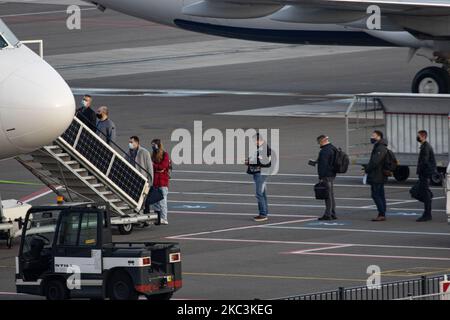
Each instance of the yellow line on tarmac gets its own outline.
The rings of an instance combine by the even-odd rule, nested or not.
[[[338,281],[361,282],[366,282],[366,279],[361,279],[339,278],[318,277],[298,276],[294,276],[272,275],[267,275],[245,274],[236,274],[214,273],[203,273],[187,272],[183,272],[182,275],[195,276],[207,276],[226,277],[249,278],[275,279],[286,280],[308,280],[331,281]]]

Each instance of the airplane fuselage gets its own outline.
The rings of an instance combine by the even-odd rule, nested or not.
[[[54,69],[36,54],[16,39],[9,30],[5,32],[6,26],[0,21],[0,78],[0,159],[3,159],[30,152],[50,143],[62,133],[70,124],[73,118],[75,110],[75,103],[73,95],[67,84]]]

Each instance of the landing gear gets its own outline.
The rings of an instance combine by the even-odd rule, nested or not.
[[[434,66],[425,68],[418,72],[415,77],[412,84],[412,93],[443,94],[450,93],[450,78],[449,73],[446,68],[444,63],[444,67],[440,68]]]

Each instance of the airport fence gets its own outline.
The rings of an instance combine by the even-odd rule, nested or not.
[[[326,291],[308,294],[284,297],[276,300],[298,300],[303,301],[326,300],[413,300],[417,299],[438,300],[448,297],[448,295],[440,294],[440,282],[445,280],[445,275],[431,277],[423,276],[418,278],[400,281],[389,282],[381,284],[376,288],[372,288],[367,286],[349,287],[340,287],[335,290]]]

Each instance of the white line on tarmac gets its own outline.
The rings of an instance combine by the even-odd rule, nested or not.
[[[228,205],[251,206],[256,206],[256,203],[232,202],[207,201],[197,201],[175,200],[168,200],[169,203],[190,203],[207,204]],[[269,206],[272,207],[286,207],[309,208],[317,208],[321,209],[324,208],[324,205],[311,205],[289,204],[282,204],[270,203]],[[338,209],[343,209],[366,210],[373,210],[370,208],[361,207],[353,206],[337,206]],[[415,211],[422,210],[419,208],[390,208],[390,210],[403,211]],[[446,210],[441,210],[437,209],[433,212],[446,212]]]
[[[235,216],[250,216],[254,217],[256,213],[247,213],[215,212],[211,212],[189,211],[172,211],[171,209],[170,213],[179,214],[183,214],[204,215],[214,215]],[[319,216],[309,215],[285,214],[275,214],[271,213],[269,217],[283,217],[304,218],[316,218]]]
[[[390,206],[405,204],[416,203],[420,202],[417,200],[399,200],[398,202],[390,203],[387,204]],[[439,200],[447,198],[443,196],[439,197],[436,197],[432,199],[434,200]],[[369,205],[371,206],[366,206],[362,208],[376,208],[376,205]]]
[[[255,194],[246,194],[242,193],[238,194],[230,193],[223,193],[201,192],[180,192],[170,191],[169,194],[192,195],[218,196],[242,197],[255,197]],[[316,198],[311,196],[300,196],[278,195],[268,195],[268,198],[278,198],[295,199],[299,199],[316,200]],[[334,199],[338,200],[361,201],[373,201],[373,198],[361,198],[341,197],[337,197]],[[402,199],[387,199],[390,201],[405,201]],[[388,203],[388,205],[392,205],[397,203]],[[413,201],[418,201],[416,200],[410,200]],[[439,198],[434,198],[437,199]]]
[[[175,178],[170,181],[189,182],[206,182],[219,183],[242,184],[252,184],[255,182],[248,180],[249,181],[230,180],[208,179],[185,179]],[[267,183],[269,185],[285,185],[296,186],[294,185],[301,186],[314,186],[316,183],[310,183],[288,182],[273,182],[269,180]],[[369,186],[361,184],[362,185],[340,184],[336,184],[333,186],[337,187],[358,188],[369,188]],[[390,189],[399,189],[408,190],[412,187],[406,186],[398,186],[386,185],[385,188]],[[435,190],[442,190],[442,188],[429,188]]]
[[[334,253],[312,252],[304,252],[306,253],[298,252],[289,252],[288,254],[308,255],[323,256],[330,256],[351,257],[374,258],[398,259],[423,260],[429,260],[446,261],[450,261],[450,258],[436,257],[411,256],[386,255],[379,255],[361,254],[339,253]]]
[[[219,174],[240,175],[247,176],[248,174],[244,172],[228,171],[223,171],[201,170],[174,170],[173,173],[184,173],[207,174]],[[308,177],[317,178],[317,174],[311,174],[291,173],[278,173],[274,176],[281,176],[304,177]],[[336,178],[339,179],[357,179],[361,181],[362,181],[363,177],[362,175],[357,176],[347,175],[340,175]],[[409,180],[413,181],[418,179],[416,178],[408,178],[408,182]]]
[[[226,171],[218,171],[198,170],[174,170],[173,172],[174,174],[179,173],[185,173],[206,174],[220,174],[239,175],[245,175],[247,176],[248,174],[244,172]],[[304,177],[310,177],[317,178],[317,174],[305,174],[285,173],[277,173],[276,176],[283,176]],[[360,179],[362,182],[363,176],[351,176],[345,175],[347,176],[339,176],[338,179],[344,178],[353,179]]]
[[[232,231],[242,230],[255,228],[259,228],[263,226],[262,224],[257,225],[258,221],[254,223],[256,224],[238,227],[223,229],[194,233],[168,237],[167,238],[173,239],[177,239],[180,237],[187,237],[199,235],[203,235],[207,234],[223,232]],[[280,225],[292,223],[306,222],[309,221],[315,220],[318,218],[314,217],[316,218],[301,219],[297,220],[293,220],[275,223],[265,224],[266,226],[269,225]]]
[[[363,244],[341,243],[332,243],[316,242],[294,241],[272,240],[250,239],[244,239],[222,238],[209,238],[197,237],[185,236],[179,235],[181,236],[169,237],[166,238],[170,239],[199,241],[227,242],[237,242],[250,243],[273,244],[300,245],[330,245],[328,246],[346,245],[356,247],[379,248],[402,249],[412,249],[435,250],[439,250],[450,251],[450,248],[444,247],[435,247],[413,246],[391,245],[385,245]]]
[[[446,236],[450,236],[450,232],[448,233],[436,233],[432,232],[412,231],[407,231],[385,230],[361,229],[341,228],[337,228],[329,227],[331,228],[315,227],[296,227],[274,226],[261,226],[264,228],[282,229],[303,230],[308,230],[329,231],[352,232],[377,233],[396,234],[419,235],[427,235]]]
[[[304,253],[314,252],[326,250],[338,249],[343,248],[352,247],[352,245],[338,245],[334,246],[329,246],[316,248],[303,250],[291,252],[287,252],[289,253],[293,253],[297,254]]]
[[[67,11],[65,10],[55,10],[53,11],[46,11],[38,12],[22,13],[14,14],[0,15],[0,18],[16,17],[25,16],[44,15],[51,14],[62,13],[67,14]],[[84,8],[80,10],[82,11],[95,10],[97,9],[95,8]],[[86,5],[88,5],[87,2]]]

